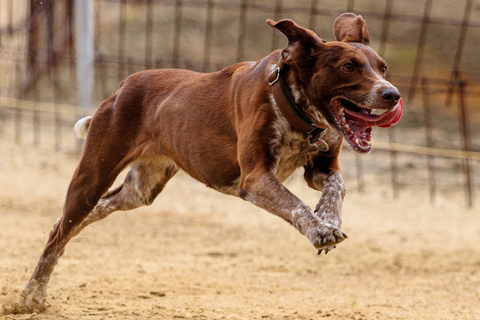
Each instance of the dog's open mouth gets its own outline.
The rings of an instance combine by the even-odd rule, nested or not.
[[[331,103],[334,117],[338,127],[348,143],[356,152],[363,153],[368,153],[371,149],[372,140],[371,139],[371,133],[374,126],[386,128],[395,125],[401,118],[403,107],[402,98],[398,103],[391,111],[387,111],[380,115],[373,114],[371,109],[363,108],[352,102],[342,97],[338,97],[333,99]]]

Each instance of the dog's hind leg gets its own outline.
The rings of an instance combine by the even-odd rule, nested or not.
[[[156,197],[163,189],[168,181],[174,176],[178,169],[173,160],[165,156],[160,156],[153,161],[149,160],[136,161],[132,163],[131,168],[126,177],[124,183],[120,186],[106,193],[84,219],[79,222],[68,232],[64,232],[66,228],[61,224],[65,221],[65,216],[57,222],[52,231],[50,237],[48,244],[30,281],[22,294],[23,305],[18,312],[24,312],[43,311],[45,307],[45,301],[46,287],[51,273],[55,265],[62,254],[67,242],[87,226],[92,223],[107,217],[110,213],[120,210],[130,210],[145,205],[150,205]],[[55,244],[56,250],[50,250],[48,245],[57,239]],[[69,220],[67,226],[71,225],[74,221]]]
[[[63,255],[65,247],[71,238],[77,235],[83,229],[82,223],[102,195],[106,191],[120,171],[120,167],[125,167],[117,165],[115,170],[106,173],[107,178],[100,179],[92,176],[102,174],[92,168],[87,170],[81,161],[78,169],[71,182],[66,198],[63,216],[55,224],[49,235],[48,241],[33,273],[30,279],[22,293],[20,299],[16,312],[20,313],[43,312],[45,309],[46,288],[51,274],[60,257]]]
[[[22,313],[41,312],[45,310],[46,289],[50,277],[69,240],[78,234],[83,229],[83,222],[97,204],[99,200],[107,191],[113,183],[118,175],[134,158],[133,154],[137,144],[133,138],[125,140],[125,135],[119,134],[123,132],[129,135],[131,128],[122,127],[117,122],[112,121],[113,111],[111,107],[116,96],[114,96],[103,104],[92,121],[89,132],[79,164],[73,176],[68,189],[62,217],[54,226],[49,235],[48,241],[33,273],[28,283],[22,293],[18,303],[11,312]]]
[[[109,192],[101,198],[93,210],[81,224],[81,229],[94,222],[106,218],[111,212],[122,210],[130,210],[142,206],[152,204],[157,195],[162,191],[166,184],[179,170],[173,160],[165,156],[161,156],[154,159],[136,161],[132,164],[123,184],[117,188]]]

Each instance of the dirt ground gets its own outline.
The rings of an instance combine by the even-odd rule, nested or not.
[[[69,244],[52,277],[48,293],[49,308],[44,314],[22,315],[0,314],[1,319],[319,319],[480,319],[480,209],[465,209],[463,192],[455,190],[438,198],[435,207],[429,204],[424,191],[410,190],[395,201],[386,196],[382,186],[368,189],[379,192],[364,194],[348,191],[344,207],[344,230],[350,238],[327,255],[318,256],[306,238],[282,220],[239,199],[222,195],[180,173],[173,179],[151,207],[117,213],[90,226]],[[15,301],[32,272],[54,222],[61,214],[64,195],[77,161],[75,156],[17,147],[3,140],[0,144],[0,304],[7,309]],[[299,173],[285,184],[312,207],[316,204],[320,194],[307,188]]]

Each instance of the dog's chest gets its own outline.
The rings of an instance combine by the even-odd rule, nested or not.
[[[301,135],[297,133],[286,133],[282,138],[278,149],[278,155],[279,159],[276,172],[277,178],[282,182],[286,180],[297,168],[302,167],[312,162],[314,158],[321,157],[323,153],[313,146],[309,144],[307,140]],[[341,142],[341,137],[334,133],[328,133],[325,139],[328,145],[331,146],[335,145]]]
[[[292,139],[292,140],[284,142],[281,147],[277,169],[276,174],[277,178],[282,182],[288,178],[296,169],[305,165],[309,163],[314,156],[318,153],[318,150],[309,145],[306,140],[302,139]]]

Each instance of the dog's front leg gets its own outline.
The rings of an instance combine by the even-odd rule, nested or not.
[[[323,221],[340,228],[342,224],[342,207],[343,201],[346,191],[345,185],[340,171],[340,167],[335,159],[335,165],[331,166],[325,171],[321,170],[321,167],[305,168],[305,179],[311,188],[321,191],[323,190],[322,195],[314,211],[317,216]],[[325,249],[327,253],[334,248],[334,246],[330,246]]]
[[[309,239],[312,244],[319,250],[326,249],[335,245],[343,241],[348,236],[340,230],[338,226],[322,220],[316,216],[310,207],[304,203],[284,186],[278,180],[273,173],[262,170],[256,170],[245,176],[242,180],[239,193],[240,197],[282,218],[290,223]]]

